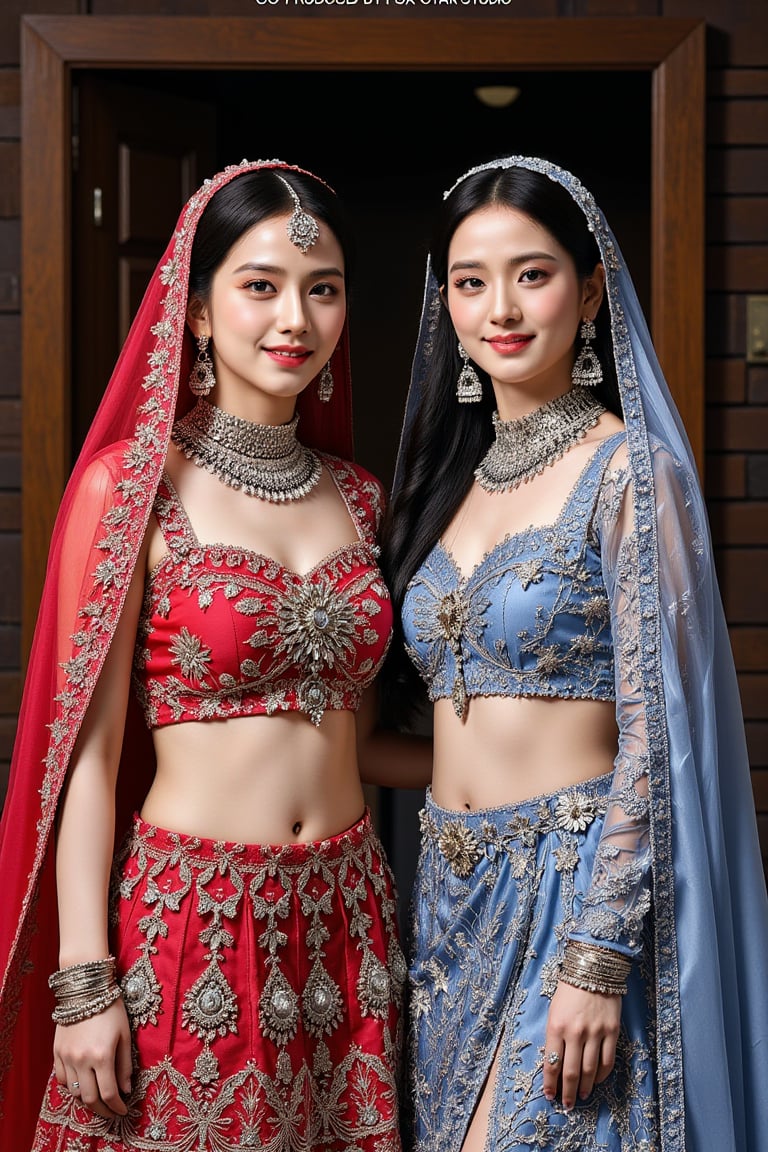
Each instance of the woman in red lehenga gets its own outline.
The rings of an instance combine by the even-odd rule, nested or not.
[[[276,160],[229,167],[192,196],[147,292],[61,503],[24,697],[0,847],[3,882],[0,1147],[9,1152],[122,1152],[129,1149],[399,1152],[397,1082],[403,966],[390,872],[364,806],[356,755],[356,711],[387,650],[391,607],[376,561],[382,490],[351,456],[346,304],[350,244],[335,194],[317,177]]]

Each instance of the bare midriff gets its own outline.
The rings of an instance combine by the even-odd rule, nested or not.
[[[432,795],[439,806],[455,810],[472,810],[516,804],[611,772],[618,745],[614,702],[578,699],[514,697],[471,697],[464,721],[456,716],[450,699],[437,700],[434,711],[434,759]]]
[[[365,804],[357,765],[355,715],[351,712],[326,710],[318,728],[302,713],[241,717],[223,721],[189,722],[156,729],[153,734],[157,763],[156,775],[140,812],[143,819],[155,826],[200,837],[252,844],[284,844],[324,839],[344,831],[361,817]]]

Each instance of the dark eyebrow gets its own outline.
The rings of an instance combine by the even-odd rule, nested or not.
[[[557,262],[557,257],[550,253],[542,252],[528,252],[514,258],[509,263],[514,266],[533,261],[537,261],[545,260],[551,262]],[[449,270],[450,274],[458,270],[464,270],[479,269],[484,267],[483,263],[479,261],[456,261],[451,266]]]
[[[233,270],[233,276],[248,271],[272,274],[285,274],[285,269],[278,266],[248,262]],[[331,266],[326,268],[313,269],[307,274],[313,277],[323,277],[334,276],[343,278],[343,272],[335,266]]]
[[[278,266],[248,262],[233,270],[233,274],[238,274],[245,271],[255,271],[267,273],[283,273],[284,269]]]
[[[323,277],[334,276],[343,278],[343,272],[335,266],[330,266],[326,268],[314,269],[310,272],[313,277]]]

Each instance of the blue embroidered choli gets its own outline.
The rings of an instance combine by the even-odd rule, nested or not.
[[[615,699],[619,740],[610,799],[589,890],[576,922],[569,926],[569,937],[607,945],[634,956],[640,949],[640,928],[650,905],[650,860],[646,729],[640,681],[639,625],[637,603],[637,537],[634,527],[628,468],[611,467],[611,457],[624,440],[621,432],[600,443],[582,472],[555,522],[505,536],[464,579],[442,542],[436,544],[410,582],[403,602],[403,628],[407,650],[434,700],[451,696],[458,712],[473,695]]]

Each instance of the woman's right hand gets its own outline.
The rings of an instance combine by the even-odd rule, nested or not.
[[[614,1067],[622,1007],[622,997],[583,990],[560,980],[558,984],[549,1009],[544,1049],[543,1081],[545,1098],[553,1100],[560,1085],[563,1108],[567,1113],[574,1107],[578,1098],[587,1099],[595,1085],[606,1079]]]
[[[54,1041],[54,1068],[57,1081],[69,1093],[77,1096],[98,1115],[110,1119],[128,1114],[123,1097],[130,1093],[132,1068],[130,1027],[126,1010],[122,999],[118,999],[104,1011],[78,1023],[65,1026],[57,1025]]]

